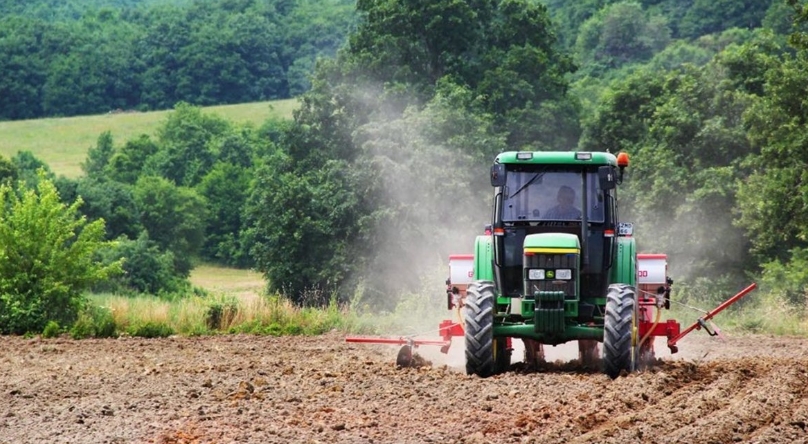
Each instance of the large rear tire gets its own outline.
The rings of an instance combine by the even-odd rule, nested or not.
[[[622,371],[631,372],[635,370],[634,343],[634,328],[636,316],[636,294],[634,288],[628,285],[620,284],[611,284],[608,290],[604,326],[603,355],[604,369],[606,374],[613,379],[618,377]]]
[[[467,288],[467,292],[464,304],[465,344],[466,370],[467,374],[474,374],[484,378],[493,375],[501,361],[496,359],[493,332],[493,327],[495,304],[494,283],[489,281],[474,281]]]

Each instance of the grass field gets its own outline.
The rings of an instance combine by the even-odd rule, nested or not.
[[[141,134],[154,135],[156,130],[171,111],[109,113],[99,115],[0,122],[0,155],[10,158],[20,151],[30,151],[38,158],[44,161],[56,174],[74,178],[82,174],[80,164],[85,160],[88,149],[95,146],[98,136],[105,131],[111,131],[116,146]],[[205,113],[215,114],[234,122],[260,124],[270,117],[291,118],[292,112],[297,106],[297,99],[207,107],[203,108]]]
[[[194,286],[199,287],[217,294],[231,295],[243,300],[252,300],[258,296],[266,288],[266,282],[261,274],[254,271],[229,268],[220,266],[203,264],[195,267],[192,271],[189,279]]]

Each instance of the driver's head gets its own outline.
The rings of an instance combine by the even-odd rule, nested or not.
[[[559,203],[568,206],[573,206],[575,199],[575,191],[571,187],[567,186],[561,186],[559,189],[557,199]]]

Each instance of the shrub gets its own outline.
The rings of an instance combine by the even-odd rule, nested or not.
[[[79,214],[80,199],[68,206],[63,203],[53,183],[40,171],[37,190],[17,190],[0,183],[0,259],[0,311],[0,333],[13,333],[42,332],[50,320],[67,326],[74,322],[84,303],[82,292],[97,282],[121,271],[121,261],[115,261],[104,265],[95,260],[96,253],[109,244],[104,239],[105,232],[103,220],[89,222]]]
[[[141,324],[133,324],[127,329],[127,333],[132,336],[148,338],[168,337],[176,333],[174,329],[166,323],[150,322],[146,322]]]
[[[71,338],[76,339],[83,339],[95,336],[95,327],[91,318],[87,316],[81,315],[76,321],[71,328],[69,332]]]
[[[78,318],[69,331],[71,338],[76,339],[83,339],[92,337],[99,338],[117,337],[117,327],[111,312],[108,308],[91,305],[89,305],[80,313]]]
[[[49,321],[43,330],[42,335],[43,338],[52,338],[57,337],[61,333],[61,329],[59,325],[56,321]]]
[[[205,318],[208,329],[213,330],[217,330],[226,329],[232,322],[238,313],[238,304],[236,300],[232,299],[227,301],[217,301],[210,303],[207,309]]]

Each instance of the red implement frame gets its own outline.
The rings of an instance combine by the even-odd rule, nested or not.
[[[676,343],[693,330],[701,329],[705,324],[705,322],[711,319],[726,308],[739,300],[747,294],[756,288],[756,283],[752,283],[734,296],[728,299],[694,323],[675,337],[669,339],[667,344],[672,353],[676,353],[678,350]]]
[[[678,352],[677,342],[692,331],[706,327],[706,322],[742,298],[756,288],[756,284],[752,283],[747,287],[722,303],[683,331],[680,331],[680,324],[674,320],[667,320],[663,322],[654,322],[651,318],[651,312],[656,303],[655,298],[643,297],[639,298],[638,317],[638,334],[640,338],[663,336],[668,338],[667,344],[672,354]],[[412,336],[387,337],[365,336],[348,336],[345,342],[396,345],[408,346],[414,348],[423,345],[440,347],[441,352],[447,353],[451,345],[452,337],[464,337],[463,327],[458,323],[446,319],[439,324],[440,337],[432,338],[420,338]],[[653,342],[644,342],[641,346],[653,351]]]
[[[451,344],[451,338],[454,336],[463,336],[464,334],[461,324],[448,320],[440,322],[439,330],[441,338],[427,338],[407,337],[403,336],[397,337],[352,336],[346,337],[346,342],[355,343],[366,343],[396,345],[409,346],[416,348],[421,345],[434,346],[440,346],[443,353],[447,353]]]

